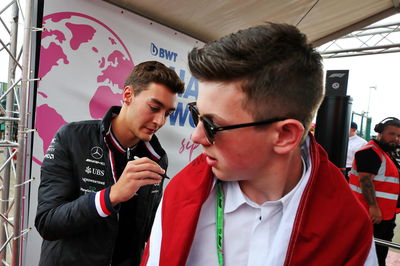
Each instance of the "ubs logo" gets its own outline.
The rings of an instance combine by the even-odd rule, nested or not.
[[[103,152],[102,148],[101,148],[97,146],[96,146],[92,148],[91,151],[91,156],[95,159],[101,159],[103,156]]]

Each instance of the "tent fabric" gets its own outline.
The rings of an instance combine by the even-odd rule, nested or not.
[[[104,1],[114,4],[150,19],[205,42],[217,39],[232,32],[252,26],[259,25],[267,21],[292,24],[298,26],[302,32],[306,33],[310,41],[316,46],[340,37],[352,31],[363,27],[399,12],[399,0],[276,0],[266,1],[250,0],[246,1],[240,0],[218,1],[202,0],[105,0]]]

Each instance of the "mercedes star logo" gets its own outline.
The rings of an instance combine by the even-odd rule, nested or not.
[[[101,159],[103,156],[103,152],[102,148],[101,148],[97,146],[96,146],[92,148],[91,151],[91,156],[95,159]]]

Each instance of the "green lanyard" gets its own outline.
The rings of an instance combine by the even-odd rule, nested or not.
[[[217,182],[216,209],[216,243],[218,259],[219,265],[222,266],[224,265],[223,247],[224,231],[224,195],[222,185],[222,183],[219,179]]]

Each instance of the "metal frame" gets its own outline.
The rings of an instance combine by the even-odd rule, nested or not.
[[[10,42],[4,42],[0,37],[0,52],[7,52],[9,56],[8,79],[8,84],[13,84],[0,96],[0,100],[6,97],[6,107],[0,120],[5,122],[5,139],[0,141],[0,148],[4,153],[4,161],[0,167],[0,173],[3,185],[1,188],[2,193],[0,211],[0,257],[2,265],[8,265],[11,260],[11,265],[16,266],[20,265],[22,238],[31,228],[23,228],[22,200],[26,185],[30,180],[26,181],[26,174],[25,170],[26,158],[26,146],[28,134],[32,131],[27,128],[27,112],[29,89],[31,83],[30,58],[31,37],[33,33],[31,21],[32,0],[25,0],[25,12],[23,13],[21,7],[20,0],[11,0],[0,12],[0,21],[2,25],[10,35]],[[18,30],[21,26],[19,22],[19,17],[20,13],[24,21],[24,25],[23,44],[19,53],[17,55],[18,37]],[[12,9],[12,17],[11,26],[9,29],[1,16],[8,8]],[[12,136],[13,129],[18,122],[17,139]],[[17,81],[15,77],[17,68],[21,70],[21,77]],[[14,189],[14,197],[10,198],[10,188]],[[12,209],[14,209],[13,216],[9,216]],[[13,157],[17,156],[15,164]],[[22,54],[22,62],[19,61]],[[20,89],[16,89],[19,84]],[[14,183],[13,187],[10,186]]]
[[[393,248],[399,250],[400,250],[400,245],[396,243],[381,239],[377,238],[374,238],[374,242],[379,245],[384,246],[391,248]]]
[[[400,16],[397,22],[393,23],[380,24],[374,24],[354,31],[344,36],[324,44],[318,48],[319,51],[324,58],[336,58],[369,55],[392,53],[400,52]]]

